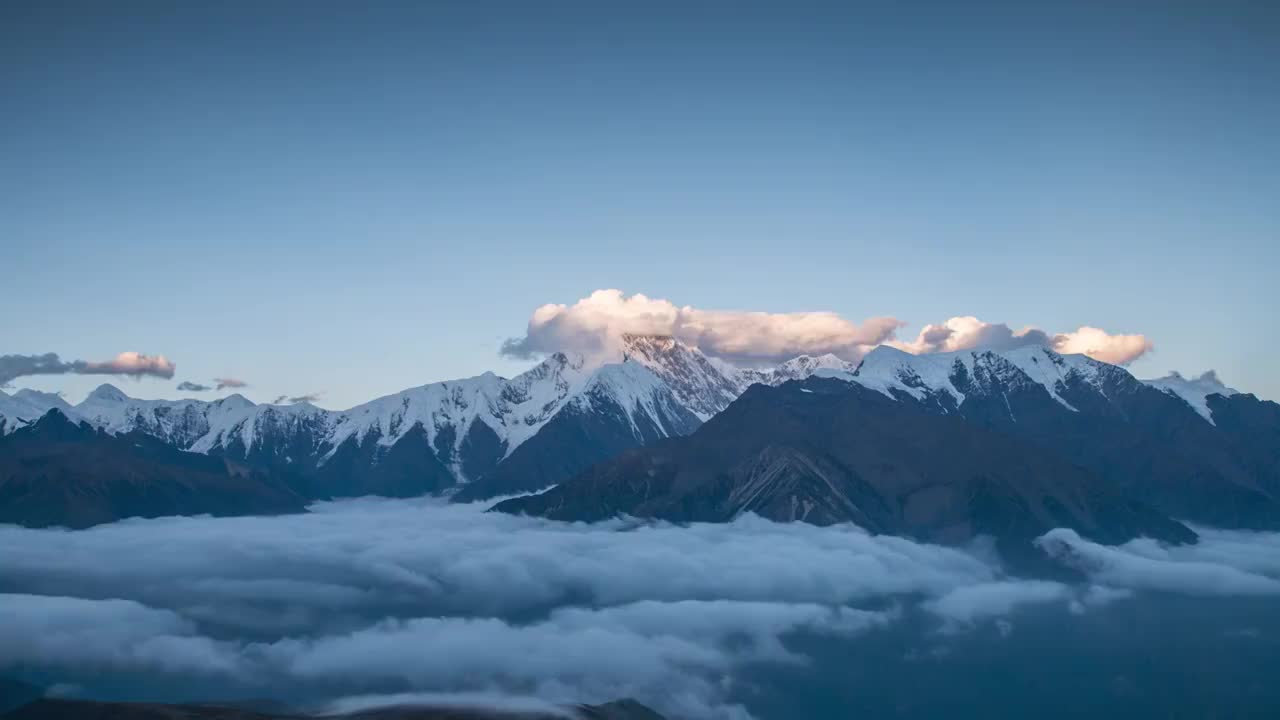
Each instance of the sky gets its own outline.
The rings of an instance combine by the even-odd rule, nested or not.
[[[180,397],[176,384],[238,378],[251,399],[312,395],[335,409],[429,381],[524,369],[532,359],[499,352],[505,341],[526,336],[534,310],[612,288],[705,311],[826,312],[860,326],[873,317],[898,320],[897,339],[909,344],[925,326],[964,316],[1056,334],[1088,327],[1143,336],[1152,346],[1129,366],[1139,377],[1216,369],[1227,385],[1280,400],[1275,288],[1280,282],[1280,11],[1266,2],[1117,2],[1050,3],[550,3],[453,2],[3,3],[0,19],[0,355],[58,354],[63,362],[107,363],[124,351],[164,356],[177,367],[172,377],[116,378],[74,373],[16,378],[11,386],[63,391],[74,401],[106,379],[138,397]]]

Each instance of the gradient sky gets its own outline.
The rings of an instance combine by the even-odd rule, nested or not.
[[[57,352],[67,359],[102,360],[126,350],[165,354],[179,365],[174,380],[112,380],[134,396],[175,398],[177,381],[244,377],[254,400],[321,391],[323,406],[342,407],[424,382],[528,366],[497,355],[502,340],[521,333],[533,308],[612,286],[702,308],[837,312],[853,320],[889,314],[918,326],[957,315],[1063,332],[1085,324],[1149,336],[1157,348],[1131,368],[1141,377],[1216,368],[1230,385],[1279,400],[1280,314],[1280,11],[1267,2],[884,2],[815,4],[430,2],[108,3],[4,2],[0,12],[0,354]],[[104,378],[60,376],[17,380],[14,386],[64,390],[75,401]]]

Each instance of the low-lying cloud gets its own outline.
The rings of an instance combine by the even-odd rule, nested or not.
[[[524,336],[505,341],[500,351],[507,356],[526,358],[558,351],[571,351],[590,358],[609,360],[621,355],[623,334],[669,335],[712,356],[744,366],[774,363],[800,355],[834,354],[846,360],[857,361],[878,344],[888,344],[916,354],[954,351],[982,347],[1004,349],[1030,344],[1044,345],[1067,354],[1082,353],[1106,362],[1127,364],[1152,349],[1152,343],[1143,335],[1112,334],[1088,325],[1071,332],[1052,334],[1032,327],[1017,331],[1002,323],[989,323],[970,316],[952,318],[940,324],[928,324],[913,341],[902,341],[895,334],[908,323],[893,317],[872,317],[858,324],[832,312],[775,313],[700,309],[638,294],[628,296],[618,289],[598,290],[570,305],[550,304],[539,307],[529,319]]]
[[[1280,535],[1201,530],[1201,544],[1177,548],[1142,540],[1117,547],[1101,546],[1059,529],[1039,541],[1047,552],[1089,579],[1081,585],[1010,577],[982,546],[949,548],[870,534],[850,525],[823,527],[743,517],[731,523],[682,526],[619,519],[587,526],[483,512],[485,506],[449,504],[436,500],[361,500],[317,504],[309,514],[274,518],[169,518],[125,521],[77,532],[0,527],[0,642],[0,673],[16,669],[91,688],[104,677],[202,678],[241,698],[281,692],[321,700],[356,695],[537,698],[547,702],[598,702],[629,696],[688,719],[750,717],[738,692],[741,673],[759,667],[804,667],[810,660],[791,640],[801,635],[856,645],[921,617],[940,640],[988,627],[1007,637],[1025,611],[1061,613],[1065,621],[1151,592],[1250,597],[1280,592]]]
[[[207,392],[214,389],[212,386],[199,384],[189,381],[183,381],[177,385],[177,390],[188,392]]]
[[[124,352],[109,361],[88,361],[82,360],[62,361],[56,353],[48,353],[37,355],[0,355],[0,387],[20,377],[39,375],[79,374],[92,375],[121,375],[135,377],[150,376],[167,379],[172,378],[177,366],[162,355],[155,356],[134,352]]]
[[[214,378],[215,388],[217,390],[222,390],[228,388],[244,388],[248,386],[248,383],[242,380],[234,378]]]

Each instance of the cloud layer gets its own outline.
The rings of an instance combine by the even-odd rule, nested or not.
[[[80,374],[122,375],[135,377],[150,376],[168,379],[173,377],[176,365],[163,356],[155,356],[134,352],[124,352],[107,361],[86,361],[82,360],[62,361],[56,353],[47,353],[40,355],[0,355],[0,387],[17,378],[36,375]]]
[[[1144,541],[1108,548],[1059,530],[1040,540],[1046,551],[1089,577],[1082,585],[1009,577],[980,545],[962,550],[867,534],[855,527],[773,523],[749,515],[729,524],[671,525],[618,520],[586,526],[482,512],[483,506],[370,499],[319,504],[307,515],[276,518],[174,518],[126,521],[77,532],[0,527],[0,616],[17,621],[0,623],[0,671],[39,672],[59,682],[89,686],[106,678],[202,678],[240,697],[287,692],[330,699],[344,695],[423,693],[433,697],[536,697],[548,702],[603,701],[629,695],[689,719],[748,717],[734,681],[749,667],[803,667],[809,659],[791,643],[798,635],[857,645],[917,617],[942,638],[990,627],[1007,636],[1027,610],[1061,613],[1064,620],[1151,592],[1280,599],[1280,535],[1203,531],[1200,545],[1175,549]]]
[[[502,354],[523,358],[558,351],[574,351],[589,358],[610,359],[621,354],[621,336],[626,333],[670,335],[711,355],[740,365],[770,364],[803,354],[816,355],[830,353],[854,362],[878,344],[889,344],[914,353],[946,352],[980,347],[1007,348],[1030,344],[1046,345],[1062,353],[1082,353],[1107,362],[1127,364],[1151,349],[1153,344],[1142,335],[1115,335],[1088,325],[1071,332],[1052,334],[1031,327],[1016,332],[1003,323],[988,323],[973,317],[954,317],[942,323],[927,325],[912,342],[898,340],[895,333],[907,323],[892,317],[872,317],[858,324],[831,312],[780,313],[704,310],[638,294],[628,296],[618,289],[599,290],[571,305],[547,304],[535,310],[522,337],[510,339],[501,346]]]

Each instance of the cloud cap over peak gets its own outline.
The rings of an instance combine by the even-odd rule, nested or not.
[[[620,357],[623,337],[628,334],[670,336],[713,357],[746,366],[776,363],[801,355],[831,354],[855,362],[877,345],[886,344],[917,354],[953,351],[984,347],[1000,350],[1033,344],[1046,346],[1063,353],[1081,353],[1108,363],[1128,364],[1152,349],[1152,342],[1141,334],[1112,334],[1094,326],[1083,326],[1069,333],[1049,333],[1032,326],[1016,331],[1006,324],[986,322],[972,316],[955,316],[942,323],[926,325],[913,341],[898,340],[896,332],[908,323],[891,316],[876,316],[857,323],[829,311],[775,313],[759,311],[706,310],[640,294],[627,295],[619,289],[600,289],[572,304],[546,304],[533,311],[523,336],[507,340],[501,347],[502,354],[522,359],[566,350],[601,362]]]
[[[985,322],[974,316],[955,316],[939,324],[929,324],[922,329],[915,340],[909,342],[893,341],[887,344],[915,354],[958,351],[981,347],[1002,350],[1029,345],[1042,345],[1064,354],[1083,354],[1101,361],[1121,365],[1130,363],[1155,347],[1150,340],[1139,334],[1111,334],[1102,329],[1085,325],[1072,332],[1051,334],[1032,326],[1015,331],[1006,324]]]
[[[832,353],[848,358],[860,357],[866,349],[890,338],[903,323],[891,317],[871,318],[859,325],[831,312],[780,312],[705,310],[688,306],[680,307],[668,300],[652,298],[640,293],[628,296],[618,289],[600,289],[570,305],[547,303],[533,312],[523,337],[510,339],[502,345],[502,354],[520,358],[566,350],[597,358],[618,353],[623,334],[671,336],[710,355],[748,364],[785,360],[797,355]]]

